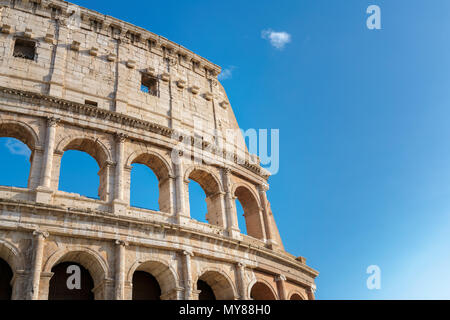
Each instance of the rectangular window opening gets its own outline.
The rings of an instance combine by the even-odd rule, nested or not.
[[[141,87],[141,91],[149,94],[153,96],[157,96],[158,94],[158,82],[156,78],[146,74],[143,74],[142,76]]]
[[[93,106],[97,107],[98,105],[98,103],[94,101],[89,100],[85,100],[85,104],[91,106]]]
[[[33,41],[21,39],[17,39],[15,40],[13,56],[16,57],[25,59],[29,60],[33,60],[35,59],[36,47],[36,43]]]

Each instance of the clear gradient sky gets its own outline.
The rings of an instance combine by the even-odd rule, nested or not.
[[[450,0],[397,0],[385,1],[346,0],[236,1],[177,0],[149,1],[75,0],[78,4],[127,21],[164,36],[207,58],[227,70],[221,79],[242,129],[255,128],[280,129],[280,171],[269,180],[271,187],[268,195],[286,249],[293,254],[307,257],[308,264],[319,271],[317,299],[450,299]],[[61,189],[96,196],[96,162],[72,152],[64,156]],[[11,171],[0,171],[0,184],[15,184],[26,180],[26,157],[19,154],[10,140],[0,139],[0,166],[8,164]],[[151,207],[156,203],[145,193],[137,193],[138,187],[147,185],[154,177],[142,167],[133,171],[133,202],[137,205]],[[378,292],[366,289],[366,268],[371,265],[381,266],[383,287]],[[366,29],[366,8],[373,4],[381,7],[382,31]],[[281,50],[262,37],[262,31],[268,29],[289,34],[291,40]],[[201,191],[194,188],[193,193],[201,197]],[[196,212],[206,209],[196,204]]]

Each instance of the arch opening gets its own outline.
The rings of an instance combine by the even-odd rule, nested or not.
[[[250,296],[252,300],[257,300],[261,301],[268,300],[277,300],[275,295],[272,289],[266,284],[262,282],[256,282],[253,286],[251,290]]]
[[[62,262],[53,267],[51,271],[53,275],[50,281],[49,288],[49,300],[94,300],[94,295],[93,291],[94,287],[94,282],[88,270],[81,265],[75,262]]]
[[[261,214],[259,205],[257,200],[250,190],[245,187],[241,186],[236,189],[234,194],[237,199],[236,201],[240,203],[245,221],[245,230],[248,235],[257,239],[263,239],[265,238],[263,226],[263,222]],[[236,202],[238,217],[238,221],[240,216],[239,208]]]
[[[197,290],[200,290],[199,296],[199,300],[235,300],[235,294],[233,286],[230,280],[223,274],[217,271],[207,271],[200,276],[197,282]]]
[[[100,198],[99,193],[99,181],[98,174],[99,168],[96,161],[88,153],[72,150],[70,150],[65,152],[61,160],[61,166],[59,184],[58,190],[66,192],[75,193],[89,198],[98,199]]]
[[[133,285],[132,300],[161,300],[161,289],[157,280],[153,275],[144,271],[136,271],[133,275]]]
[[[177,287],[177,279],[174,271],[167,265],[159,261],[147,261],[142,263],[136,264],[130,270],[127,277],[128,281],[132,282],[133,289],[132,292],[132,300],[153,300],[170,299],[172,296],[174,291]]]
[[[171,209],[170,185],[169,176],[169,170],[166,163],[157,155],[148,153],[137,156],[131,163],[130,198],[130,203],[132,206],[170,213]]]
[[[13,276],[13,272],[11,268],[8,263],[4,260],[0,258],[0,300],[11,300],[12,294],[12,288],[11,283]]]
[[[299,294],[295,293],[290,297],[290,300],[303,300],[303,299]]]
[[[58,180],[59,184],[58,189],[63,191],[72,192],[92,198],[107,201],[110,191],[110,166],[108,165],[110,157],[108,152],[98,139],[94,140],[90,138],[81,137],[73,139],[66,143],[67,139],[62,141],[57,149],[61,151],[55,153],[56,158],[61,156],[57,154],[62,154],[62,158],[59,163],[60,167],[59,172],[60,176]],[[98,178],[94,178],[94,171],[96,169]],[[92,158],[96,161],[98,167],[95,167]],[[80,161],[83,165],[83,170],[80,170]],[[84,169],[89,167],[89,173]],[[84,174],[88,177],[79,177]],[[94,191],[94,188],[98,188],[97,192]],[[88,182],[83,180],[89,178]],[[65,170],[67,166],[69,170]],[[86,157],[87,154],[91,157]]]
[[[0,165],[4,168],[9,168],[6,170],[2,170],[0,177],[0,185],[23,188],[30,187],[32,160],[32,153],[27,144],[15,138],[8,138],[0,137]]]
[[[214,293],[213,289],[204,281],[200,280],[198,280],[197,285],[197,290],[199,290],[200,291],[198,300],[203,301],[212,301],[217,300]]]
[[[222,216],[222,204],[221,189],[218,182],[211,173],[200,169],[195,169],[188,175],[188,179],[198,184],[204,193],[204,198],[195,186],[195,184],[189,183],[189,209],[192,217],[197,217],[197,220],[219,226],[224,227],[224,220]],[[199,208],[203,209],[205,207],[199,203],[206,203],[206,215],[204,219],[201,218],[201,214],[190,209],[191,207],[191,202],[195,205],[191,208],[198,210]]]

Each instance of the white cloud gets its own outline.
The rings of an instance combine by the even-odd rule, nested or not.
[[[232,66],[230,67],[225,69],[224,68],[220,74],[219,73],[218,79],[222,81],[223,80],[231,79],[233,75],[233,72],[235,68],[236,67]]]
[[[271,45],[277,49],[281,50],[284,49],[285,45],[291,42],[291,35],[288,33],[283,31],[279,32],[274,31],[270,29],[268,29],[262,31],[261,36],[262,38],[270,41]]]
[[[31,152],[28,147],[24,144],[14,139],[7,139],[5,143],[5,145],[10,152],[12,154],[26,157],[30,157],[31,153]]]

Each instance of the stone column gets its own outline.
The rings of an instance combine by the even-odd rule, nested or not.
[[[126,213],[126,208],[128,204],[124,201],[124,171],[125,167],[124,150],[124,144],[127,137],[126,135],[120,133],[116,135],[116,156],[117,162],[116,160],[115,177],[114,182],[115,182],[113,207],[116,214],[122,214]]]
[[[51,179],[53,164],[53,159],[55,144],[56,132],[56,128],[59,120],[50,116],[47,120],[46,140],[45,145],[43,161],[43,166],[41,174],[40,185],[37,189],[36,198],[36,202],[41,203],[49,203],[51,200],[51,196],[52,192],[51,187]]]
[[[247,287],[245,273],[245,265],[241,263],[237,263],[236,266],[237,273],[238,277],[238,286],[239,290],[240,300],[248,300],[247,293]]]
[[[306,290],[308,297],[309,300],[315,300],[315,296],[316,286],[314,283],[313,285],[310,285],[312,286],[306,289]]]
[[[186,183],[184,179],[184,167],[182,159],[180,157],[175,165],[175,169],[176,175],[175,179],[176,191],[177,215],[177,219],[179,224],[183,224],[187,222],[190,218],[190,216],[186,206],[186,199],[185,199],[187,187],[186,188]]]
[[[125,263],[126,259],[125,254],[125,247],[129,245],[127,242],[120,240],[116,240],[115,245],[116,243],[115,270],[116,271],[115,278],[115,300],[124,300],[125,296]]]
[[[41,273],[43,256],[44,246],[45,239],[49,236],[48,232],[43,232],[36,229],[33,233],[33,256],[32,261],[31,280],[29,293],[28,300],[38,300],[39,294],[39,288]]]
[[[192,299],[193,287],[192,279],[191,264],[191,258],[193,255],[193,253],[188,251],[184,251],[182,252],[183,258],[183,271],[185,292],[184,296],[185,300],[190,300]]]
[[[280,301],[281,300],[287,300],[286,279],[287,280],[285,276],[283,275],[278,275],[275,280],[277,284],[278,293]]]
[[[267,243],[271,248],[277,245],[277,244],[273,236],[273,234],[271,224],[269,218],[269,214],[267,210],[267,198],[266,193],[268,189],[268,185],[264,184],[263,184],[259,186],[259,193],[261,202],[262,210],[264,225],[266,233],[266,239]]]
[[[234,238],[240,238],[240,231],[238,223],[237,211],[236,210],[235,199],[236,199],[232,193],[232,186],[230,176],[231,170],[228,168],[223,168],[223,183],[225,191],[225,210],[227,218],[227,227],[229,235]]]

